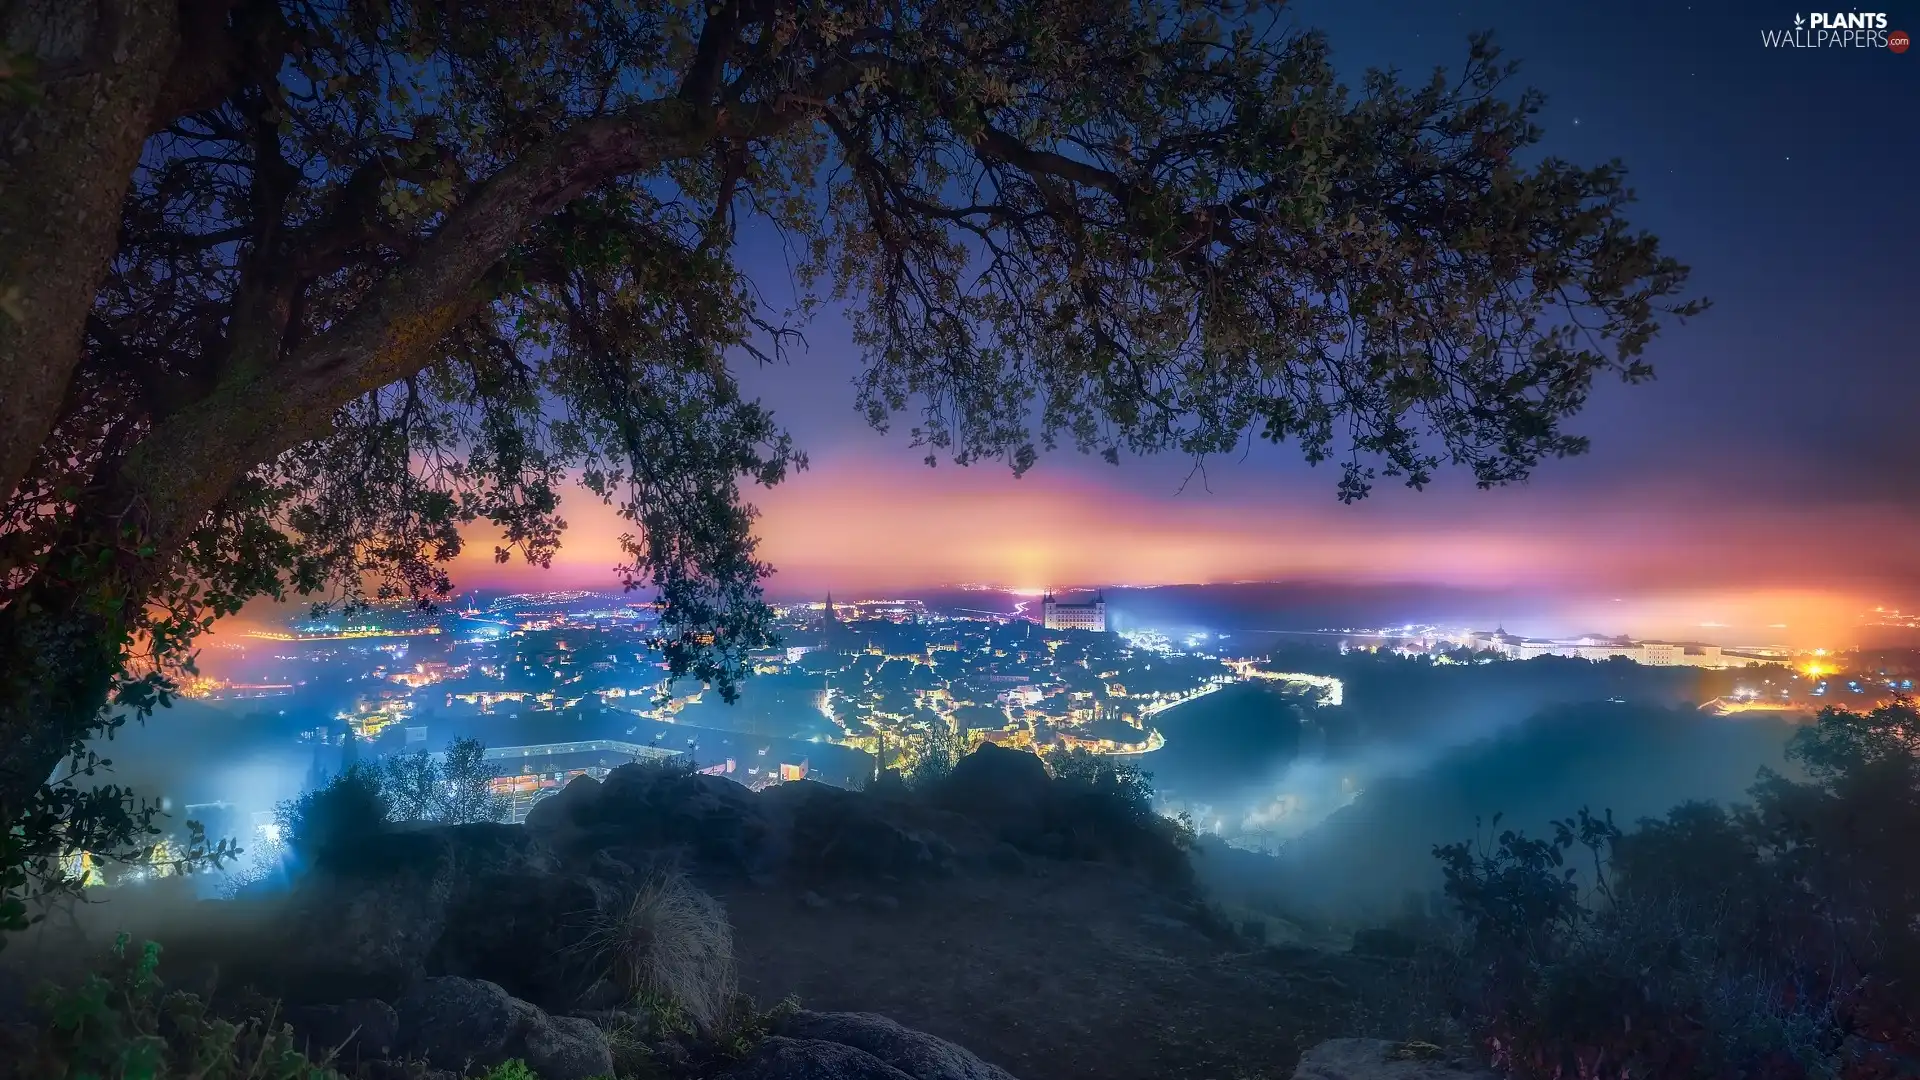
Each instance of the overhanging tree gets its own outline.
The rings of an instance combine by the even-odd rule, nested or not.
[[[1251,437],[1297,442],[1311,461],[1336,460],[1341,498],[1361,498],[1378,475],[1420,486],[1447,463],[1499,486],[1586,444],[1562,428],[1601,375],[1646,378],[1642,350],[1665,317],[1692,313],[1681,268],[1625,222],[1622,171],[1537,157],[1534,96],[1506,91],[1510,69],[1480,40],[1459,72],[1408,85],[1382,72],[1344,89],[1318,35],[1285,30],[1277,2],[619,0],[76,0],[8,5],[0,80],[0,491],[12,492],[0,529],[0,817],[17,863],[114,840],[134,825],[118,792],[95,796],[47,778],[116,715],[152,709],[208,621],[260,595],[440,597],[463,524],[492,521],[508,538],[497,555],[545,563],[559,540],[558,492],[575,478],[633,521],[627,582],[659,590],[673,667],[730,687],[766,627],[744,481],[770,485],[804,462],[766,408],[739,395],[727,364],[781,353],[820,298],[850,301],[866,365],[857,400],[878,427],[905,411],[928,458],[1000,459],[1023,471],[1056,443],[1094,452],[1220,453]],[[778,231],[802,300],[771,305],[734,252],[742,228]]]

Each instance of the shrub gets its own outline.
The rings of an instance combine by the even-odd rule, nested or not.
[[[1154,816],[1154,793],[1151,783],[1152,776],[1131,761],[1120,761],[1108,755],[1096,755],[1081,748],[1051,752],[1043,758],[1057,782],[1067,790],[1097,796],[1110,802],[1122,818],[1143,822]]]
[[[137,951],[130,950],[126,934],[116,939],[102,971],[87,975],[76,987],[43,989],[37,1002],[43,1022],[37,1035],[36,1060],[30,1074],[56,1080],[166,1080],[173,1077],[195,1080],[340,1080],[325,1060],[315,1062],[297,1049],[292,1032],[269,1017],[235,1023],[213,1014],[199,996],[165,989],[157,975],[160,947],[150,941]]]
[[[610,914],[600,914],[578,948],[630,995],[645,1002],[668,1029],[682,1016],[685,1026],[702,1035],[720,1034],[733,1014],[738,987],[731,928],[724,907],[678,872],[664,871],[653,874]]]
[[[936,717],[928,723],[928,734],[918,749],[917,756],[902,778],[908,790],[920,792],[930,791],[951,775],[962,754],[949,721],[943,717]]]
[[[388,799],[390,818],[397,822],[426,822],[442,824],[462,824],[503,820],[507,812],[506,801],[492,791],[492,770],[486,765],[484,744],[470,737],[450,741],[442,758],[438,760],[423,750],[389,756],[381,763],[380,780]]]
[[[329,779],[325,786],[281,803],[275,813],[281,843],[299,858],[310,860],[329,848],[384,830],[393,806],[378,767],[356,761]]]
[[[453,824],[502,821],[507,817],[507,802],[492,789],[493,771],[486,763],[484,743],[470,738],[452,740],[447,747],[441,769],[444,793],[438,820]]]
[[[1557,825],[1552,841],[1505,832],[1492,847],[1455,844],[1435,848],[1466,934],[1455,994],[1460,1010],[1506,1069],[1528,1075],[1780,1078],[1876,1078],[1909,1074],[1920,1049],[1920,874],[1911,858],[1911,837],[1920,834],[1920,715],[1904,700],[1862,715],[1829,708],[1788,749],[1810,778],[1801,783],[1764,771],[1746,807],[1685,804],[1626,833],[1586,813]],[[1576,870],[1567,857],[1577,846],[1588,854]]]
[[[1192,876],[1190,857],[1198,837],[1189,816],[1165,817],[1156,811],[1151,775],[1131,762],[1078,750],[1052,752],[1044,758],[1054,778],[1048,824],[1070,836],[1075,857],[1109,860],[1138,867],[1154,879],[1174,885],[1190,884]]]

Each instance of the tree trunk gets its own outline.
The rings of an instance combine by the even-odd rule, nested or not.
[[[71,588],[37,586],[0,613],[0,656],[4,656],[6,677],[0,681],[0,759],[0,824],[17,825],[21,814],[65,758],[76,740],[84,738],[111,690],[120,661],[115,612],[98,605],[99,598]]]
[[[0,496],[14,491],[54,423],[80,353],[84,321],[116,246],[123,202],[150,127],[152,108],[174,62],[179,43],[180,0],[0,0],[0,237]]]

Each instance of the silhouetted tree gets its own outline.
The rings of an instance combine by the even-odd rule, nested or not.
[[[503,820],[508,815],[506,801],[492,790],[493,772],[486,762],[484,744],[472,738],[461,738],[448,744],[442,769],[446,793],[442,821],[457,824]]]
[[[997,457],[1023,471],[1062,440],[1116,462],[1123,452],[1221,453],[1256,435],[1340,464],[1339,495],[1359,499],[1378,475],[1421,486],[1446,462],[1498,486],[1586,445],[1561,429],[1600,375],[1645,378],[1642,350],[1665,316],[1699,309],[1678,299],[1686,272],[1623,219],[1629,195],[1617,165],[1582,168],[1535,154],[1537,96],[1507,91],[1510,68],[1480,39],[1457,74],[1409,85],[1378,71],[1343,89],[1319,35],[1280,30],[1279,2],[1143,5],[1097,0],[720,1],[667,6],[619,0],[303,3],[280,0],[81,0],[0,8],[6,79],[0,90],[0,494],[0,827],[14,863],[47,869],[80,833],[109,839],[143,826],[125,802],[47,781],[93,734],[164,702],[198,632],[259,594],[435,599],[465,523],[488,520],[505,535],[496,556],[547,563],[559,540],[558,491],[573,476],[632,520],[627,582],[658,589],[671,667],[731,688],[768,627],[743,480],[772,485],[804,461],[764,407],[740,397],[728,358],[778,358],[820,298],[847,298],[866,363],[858,401],[874,425],[915,412],[914,445],[961,462]],[[735,255],[743,220],[785,238],[799,299],[783,311]]]
[[[425,749],[387,756],[380,761],[380,784],[389,804],[389,814],[393,820],[404,822],[427,822],[439,820],[445,801],[440,766]]]

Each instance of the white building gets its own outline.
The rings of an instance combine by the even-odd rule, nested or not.
[[[1729,652],[1718,645],[1648,641],[1638,642],[1625,638],[1611,638],[1591,635],[1573,640],[1555,640],[1523,638],[1500,629],[1492,632],[1473,632],[1468,639],[1469,647],[1494,651],[1513,659],[1526,659],[1548,655],[1595,661],[1624,658],[1646,666],[1684,666],[1706,668],[1731,668],[1784,662],[1777,658]]]
[[[1097,593],[1090,603],[1064,603],[1057,600],[1049,591],[1043,597],[1043,625],[1048,630],[1086,630],[1098,633],[1106,631],[1106,606],[1102,594]]]

